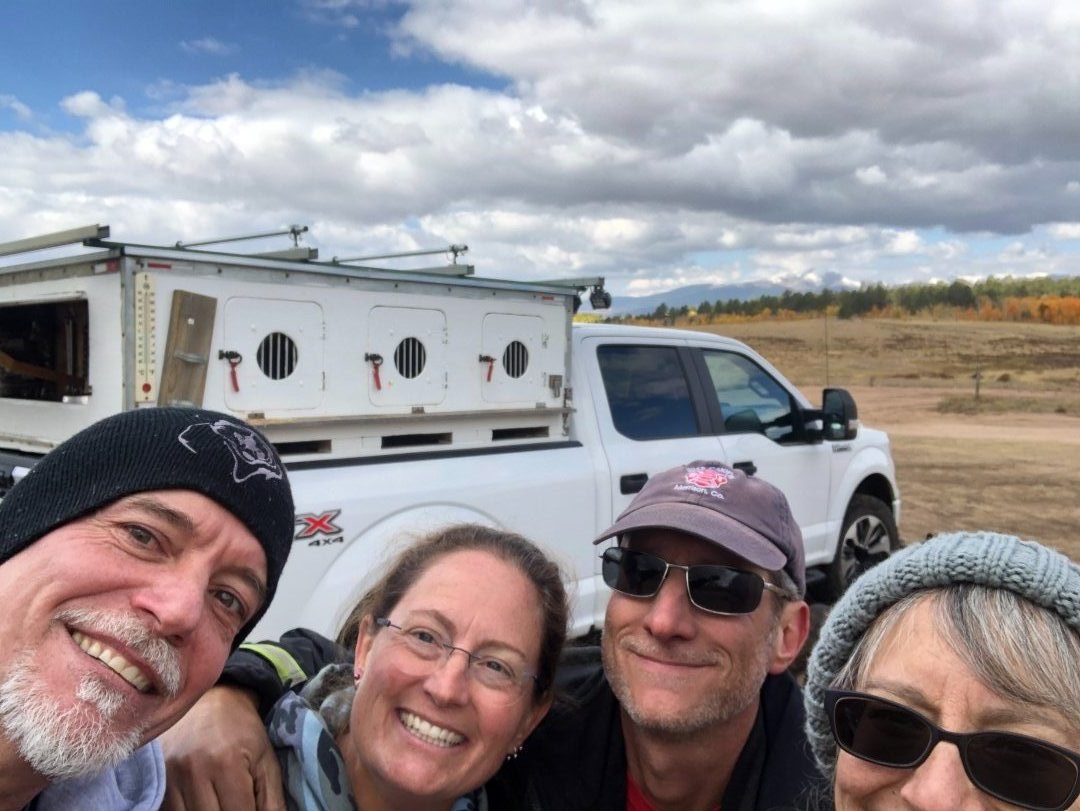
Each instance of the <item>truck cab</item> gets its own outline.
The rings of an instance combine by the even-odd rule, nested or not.
[[[613,325],[581,324],[575,326],[576,401],[592,413],[577,415],[576,430],[594,429],[609,469],[613,515],[617,515],[652,474],[694,459],[717,459],[771,482],[785,493],[803,533],[808,567],[817,570],[811,578],[822,599],[835,598],[859,570],[883,557],[898,545],[899,498],[887,434],[859,426],[854,401],[842,388],[823,391],[821,407],[816,407],[764,358],[739,341],[707,333]]]

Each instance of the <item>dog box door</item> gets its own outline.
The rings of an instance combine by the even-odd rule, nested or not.
[[[447,333],[445,312],[433,309],[384,306],[376,306],[370,310],[367,341],[364,351],[369,377],[368,391],[371,403],[376,406],[428,406],[440,404],[446,396],[446,355]]]
[[[481,356],[488,359],[488,365],[481,364],[479,372],[482,382],[483,400],[492,403],[534,403],[545,399],[542,374],[548,342],[543,332],[544,321],[540,317],[500,313],[487,313],[483,319]]]
[[[230,409],[240,411],[311,410],[319,407],[323,397],[324,318],[321,306],[314,302],[256,298],[230,298],[225,305],[223,351],[237,353],[240,357],[213,359],[224,367],[225,402]]]

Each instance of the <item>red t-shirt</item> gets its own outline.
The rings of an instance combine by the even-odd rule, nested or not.
[[[657,811],[643,795],[640,789],[628,773],[627,778],[627,794],[626,811]],[[713,808],[713,811],[721,811],[720,806],[718,805]]]

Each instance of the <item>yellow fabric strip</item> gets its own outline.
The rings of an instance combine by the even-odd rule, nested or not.
[[[306,680],[308,676],[293,657],[284,649],[276,645],[268,643],[245,643],[240,645],[240,649],[255,653],[269,662],[274,668],[284,687],[289,688]]]

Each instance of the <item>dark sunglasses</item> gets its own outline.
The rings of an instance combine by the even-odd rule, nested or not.
[[[851,691],[825,690],[825,705],[835,739],[840,748],[860,759],[887,767],[913,769],[922,764],[940,741],[957,745],[965,772],[975,787],[996,798],[1032,811],[1064,811],[1080,794],[1080,754],[1026,735],[996,731],[957,733],[945,731],[909,707],[875,696]]]
[[[688,595],[692,605],[706,612],[726,615],[747,614],[753,612],[760,603],[763,591],[767,589],[787,598],[791,596],[783,589],[766,581],[757,573],[723,565],[681,565],[669,563],[658,556],[621,547],[611,547],[602,553],[602,575],[606,584],[614,590],[630,596],[648,598],[655,596],[663,584],[670,569],[685,570]]]

